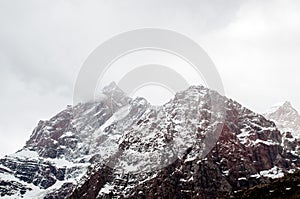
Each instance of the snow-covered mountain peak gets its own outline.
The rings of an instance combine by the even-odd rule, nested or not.
[[[123,92],[117,85],[115,82],[111,82],[110,84],[106,86],[102,89],[103,93],[107,94],[115,92]]]
[[[270,107],[265,113],[266,114],[271,114],[278,111],[278,110],[293,111],[293,112],[296,111],[293,107],[291,103],[292,102],[286,101],[278,103],[277,103]]]
[[[269,111],[264,114],[266,118],[273,121],[281,131],[286,132],[290,132],[295,137],[299,138],[300,136],[300,116],[298,112],[292,105],[289,101],[286,101],[286,102],[278,104],[272,107]]]
[[[284,106],[292,107],[292,106],[291,102],[287,101],[285,101],[283,105]]]
[[[152,106],[146,99],[139,97],[133,99],[129,97],[114,82],[103,88],[101,94],[102,100],[78,104],[67,108],[48,120],[39,122],[32,135],[23,149],[14,154],[0,160],[0,196],[32,198],[87,198],[107,198],[108,194],[115,198],[160,198],[190,198],[190,194],[198,198],[199,194],[204,194],[211,198],[215,198],[221,193],[227,193],[264,182],[270,178],[276,178],[282,176],[284,172],[292,171],[300,165],[297,143],[293,142],[282,142],[282,136],[275,124],[264,117],[245,108],[238,103],[202,86],[192,86],[185,90],[177,93],[173,99],[161,106]],[[286,103],[282,110],[294,115],[290,104]],[[170,187],[168,193],[158,187]],[[185,192],[191,187],[195,187],[194,192]]]

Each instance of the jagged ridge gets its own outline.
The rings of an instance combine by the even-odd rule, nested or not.
[[[100,198],[113,197],[138,198],[142,197],[151,198],[167,198],[214,197],[269,181],[273,178],[281,177],[286,172],[292,172],[298,168],[300,164],[299,156],[287,149],[283,144],[282,135],[274,123],[255,113],[243,107],[238,103],[201,86],[192,86],[188,90],[180,92],[171,100],[163,106],[159,107],[152,106],[143,98],[132,99],[126,96],[114,83],[104,89],[100,101],[80,104],[74,107],[69,107],[48,121],[41,121],[38,125],[24,148],[15,154],[1,159],[0,178],[0,194],[8,196],[41,197],[48,198]],[[202,145],[214,147],[205,158],[206,152]],[[214,140],[216,130],[220,130],[220,136],[218,140]],[[172,146],[177,146],[177,151],[172,151]],[[170,165],[162,163],[167,158]]]

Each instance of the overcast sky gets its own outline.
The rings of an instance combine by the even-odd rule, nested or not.
[[[255,111],[262,112],[273,104],[288,100],[300,111],[299,77],[300,67],[300,0],[268,0],[262,1],[218,0],[200,1],[150,0],[101,1],[59,0],[40,1],[22,0],[0,0],[0,127],[0,156],[12,153],[21,148],[28,139],[39,120],[46,120],[72,103],[73,87],[78,73],[82,64],[89,54],[100,44],[114,35],[134,29],[148,27],[163,28],[173,30],[188,36],[201,45],[213,60],[222,78],[226,95],[236,100]]]

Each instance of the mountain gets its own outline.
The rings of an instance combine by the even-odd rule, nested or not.
[[[271,107],[272,108],[263,115],[269,120],[273,121],[280,130],[282,133],[283,138],[282,141],[282,146],[283,146],[292,153],[297,154],[295,155],[300,155],[299,150],[300,152],[300,116],[298,112],[292,105],[290,102],[283,102],[285,103],[280,103]]]
[[[275,105],[266,113],[265,114],[266,118],[275,122],[278,128],[283,132],[291,132],[292,136],[296,138],[300,138],[300,116],[296,109],[294,108],[290,102],[286,102],[279,104]]]
[[[253,112],[238,103],[202,86],[192,86],[186,90],[176,94],[174,98],[162,106],[153,106],[143,98],[131,99],[113,83],[104,88],[97,102],[81,103],[75,106],[70,106],[47,121],[40,121],[24,147],[14,154],[6,156],[0,160],[0,196],[8,198],[147,198],[209,198],[224,197],[239,190],[249,188],[263,183],[267,183],[286,174],[295,172],[300,166],[300,159],[297,153],[284,145],[283,136],[274,123],[263,116]]]

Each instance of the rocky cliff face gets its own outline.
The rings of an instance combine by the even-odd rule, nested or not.
[[[32,135],[22,150],[0,160],[0,195],[13,198],[17,197],[32,198],[206,198],[222,196],[241,189],[254,186],[282,176],[286,173],[295,171],[300,165],[300,159],[297,153],[298,148],[292,151],[284,145],[283,136],[272,121],[243,107],[238,103],[201,86],[193,86],[186,90],[176,94],[175,98],[164,105],[158,107],[150,105],[145,99],[141,98],[132,99],[126,96],[114,83],[104,89],[99,101],[70,106],[49,120],[39,122]]]

